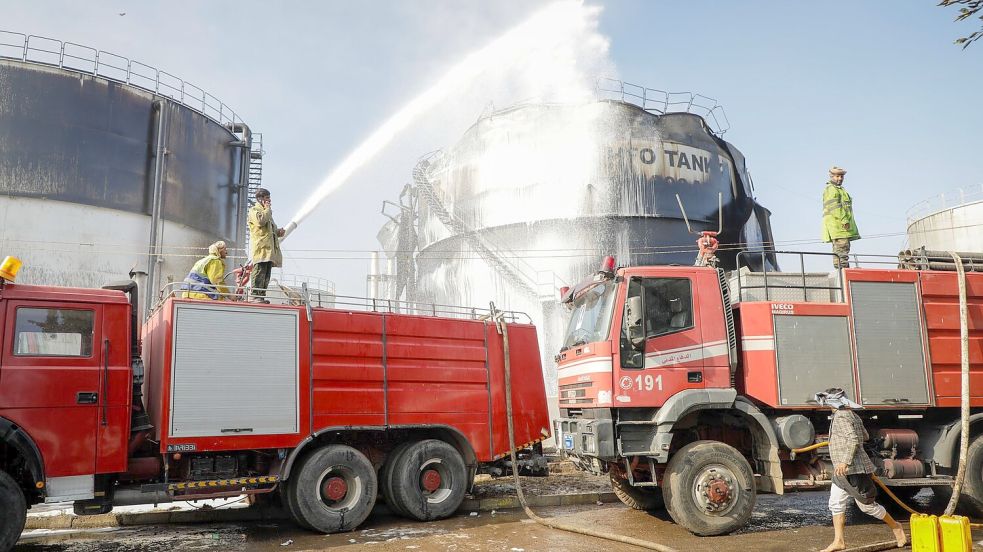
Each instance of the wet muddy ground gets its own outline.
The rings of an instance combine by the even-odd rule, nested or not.
[[[22,552],[168,551],[173,550],[216,551],[220,550],[279,551],[317,550],[362,551],[493,551],[516,552],[562,550],[572,552],[638,550],[633,547],[542,527],[527,519],[519,509],[505,512],[482,512],[429,523],[412,522],[386,515],[374,515],[356,531],[344,534],[318,535],[299,529],[287,522],[278,523],[220,524],[155,526],[39,536],[23,541],[15,550]],[[541,516],[559,518],[566,523],[662,543],[681,551],[757,551],[768,552],[821,550],[832,536],[831,520],[826,507],[827,494],[823,492],[803,492],[780,497],[772,495],[760,495],[751,523],[739,533],[722,537],[695,537],[673,523],[665,512],[651,514],[630,510],[619,504],[610,504],[539,509]],[[888,540],[891,534],[883,524],[854,510],[848,517],[847,544],[858,545]],[[932,499],[929,492],[917,498],[921,505]],[[973,540],[982,541],[983,533],[977,533]],[[983,551],[981,543],[974,546],[974,550]]]
[[[611,492],[611,485],[609,475],[598,476],[572,470],[567,472],[553,473],[548,477],[519,477],[524,493],[528,496]],[[505,477],[493,478],[478,475],[470,496],[477,499],[492,498],[515,496],[515,485],[512,477]]]

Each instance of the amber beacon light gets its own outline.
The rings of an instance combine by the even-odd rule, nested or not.
[[[16,276],[22,265],[22,260],[12,256],[6,256],[0,264],[0,278],[6,281],[13,283],[16,278]]]

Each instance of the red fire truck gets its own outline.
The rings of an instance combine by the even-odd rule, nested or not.
[[[25,508],[40,502],[74,501],[76,514],[104,513],[114,506],[277,492],[297,524],[321,532],[352,530],[368,516],[380,492],[394,512],[420,521],[452,515],[480,469],[500,469],[508,450],[502,326],[483,316],[481,310],[428,306],[429,315],[400,314],[390,301],[376,309],[332,296],[328,305],[310,293],[294,305],[266,305],[166,298],[152,312],[139,339],[134,282],[97,290],[4,284],[0,294],[0,551],[12,547],[25,523]],[[505,312],[510,348],[512,398],[516,444],[526,448],[549,436],[549,421],[535,327]]]
[[[725,534],[743,526],[751,515],[757,491],[782,494],[787,486],[815,487],[829,481],[832,471],[826,447],[797,455],[791,451],[823,441],[830,411],[815,404],[813,393],[838,386],[865,408],[859,411],[872,438],[869,452],[896,494],[909,497],[925,486],[950,495],[957,464],[960,433],[960,323],[957,273],[947,271],[852,268],[832,273],[750,272],[746,267],[728,274],[709,267],[656,266],[619,268],[610,260],[598,274],[564,293],[563,301],[573,309],[567,336],[558,360],[560,418],[556,433],[563,448],[583,469],[610,474],[614,490],[624,502],[638,509],[666,508],[675,521],[698,535]],[[983,335],[983,273],[967,273],[970,338],[972,430],[962,504],[979,510],[983,505]]]

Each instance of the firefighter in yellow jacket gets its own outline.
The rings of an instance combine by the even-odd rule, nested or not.
[[[834,268],[849,268],[850,242],[860,238],[852,207],[852,198],[843,186],[843,181],[847,170],[834,166],[829,171],[830,178],[824,190],[823,197],[823,241],[832,243],[834,256]]]
[[[184,282],[184,298],[220,300],[227,296],[228,290],[224,284],[225,266],[224,260],[227,255],[227,244],[223,241],[219,241],[210,245],[208,249],[209,254],[196,262],[190,271]]]
[[[282,265],[282,255],[278,239],[284,235],[284,229],[277,227],[272,216],[271,197],[269,191],[263,188],[258,188],[255,194],[256,202],[249,211],[247,221],[249,230],[250,250],[250,258],[253,264],[250,276],[250,285],[253,302],[270,303],[265,297],[271,274],[272,268]]]

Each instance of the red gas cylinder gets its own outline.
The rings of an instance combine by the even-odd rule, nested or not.
[[[882,429],[877,432],[877,437],[883,440],[883,449],[892,449],[896,447],[899,453],[912,450],[918,445],[919,439],[917,434],[914,430],[906,429]]]
[[[883,462],[885,474],[889,479],[898,479],[919,478],[923,477],[925,473],[924,464],[921,460],[909,459],[885,459]]]

